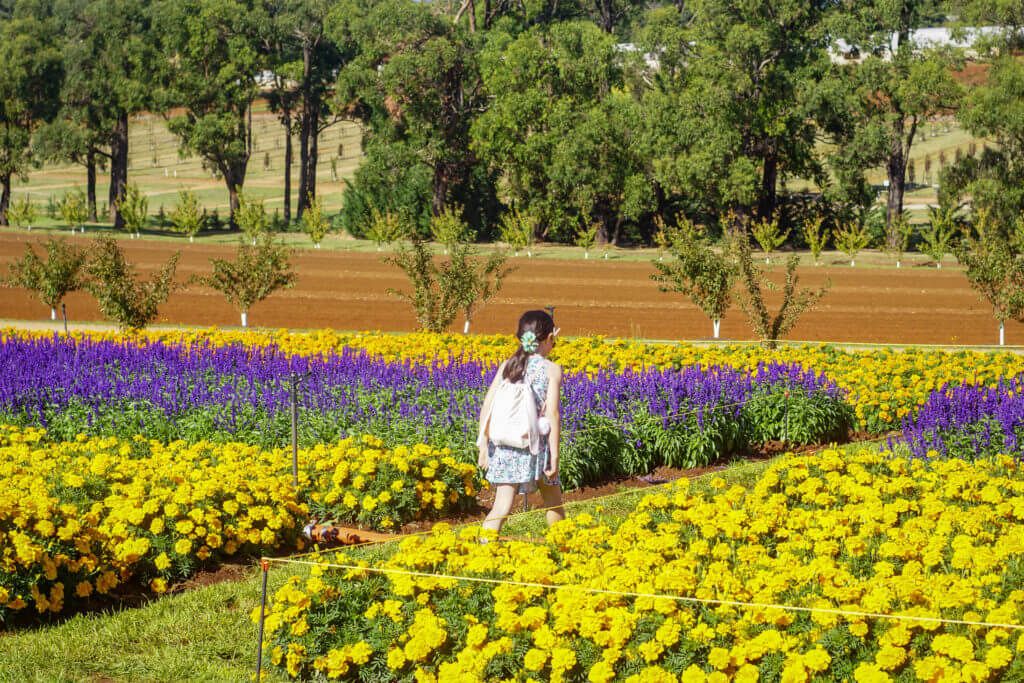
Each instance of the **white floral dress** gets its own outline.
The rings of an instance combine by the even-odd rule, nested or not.
[[[550,458],[548,436],[541,436],[541,446],[538,454],[532,454],[528,448],[521,449],[504,446],[498,446],[488,441],[489,464],[486,477],[491,484],[519,484],[519,492],[531,493],[538,489],[538,480],[543,479],[546,484],[561,487],[558,475],[550,479],[544,473]],[[524,379],[532,390],[538,409],[538,415],[544,415],[548,387],[547,362],[539,353],[528,356]]]

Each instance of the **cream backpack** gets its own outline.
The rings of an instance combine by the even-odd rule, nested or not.
[[[503,377],[496,388],[488,412],[482,420],[483,428],[477,442],[482,445],[488,439],[496,445],[520,449],[528,449],[535,454],[540,452],[541,427],[538,416],[538,409],[531,388],[525,381],[511,382]]]

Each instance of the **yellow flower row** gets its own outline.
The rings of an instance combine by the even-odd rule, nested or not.
[[[791,456],[771,466],[750,489],[714,480],[711,494],[691,492],[684,480],[648,497],[614,529],[583,513],[551,528],[544,544],[513,541],[479,544],[480,528],[443,529],[428,537],[402,540],[400,550],[379,565],[385,569],[592,589],[608,593],[530,585],[477,583],[430,576],[333,568],[329,564],[359,564],[346,553],[327,554],[306,579],[296,577],[276,594],[266,622],[268,658],[294,676],[355,677],[362,666],[417,680],[684,681],[772,680],[943,681],[1019,680],[1024,672],[1024,632],[1011,627],[1024,624],[1024,483],[1021,463],[1003,456],[994,462],[941,461],[930,464],[867,451],[852,456],[828,450],[820,455]],[[813,612],[735,605],[728,602],[815,608]],[[923,620],[872,618],[850,612],[919,617]],[[966,626],[937,620],[985,622],[1009,626]]]
[[[476,467],[455,462],[447,452],[422,445],[387,450],[379,440],[366,436],[299,452],[299,489],[293,488],[290,452],[282,449],[267,451],[241,443],[174,443],[79,436],[74,442],[46,443],[43,430],[0,425],[0,622],[6,613],[32,607],[40,613],[61,611],[70,598],[88,598],[93,592],[104,594],[124,582],[148,583],[157,593],[166,590],[168,582],[188,575],[203,562],[279,548],[302,549],[301,529],[313,508],[325,514],[388,528],[432,510],[446,511],[475,498]]]
[[[1005,352],[950,352],[909,348],[905,350],[842,351],[826,345],[785,346],[771,351],[755,345],[700,346],[691,344],[647,343],[591,337],[562,340],[552,357],[570,371],[592,371],[652,368],[669,369],[692,365],[725,365],[744,368],[771,361],[798,363],[823,373],[849,392],[861,428],[877,433],[899,427],[902,418],[922,404],[930,393],[948,382],[964,382],[992,385],[1001,377],[1013,377],[1024,371],[1024,356]],[[341,333],[325,330],[310,332],[227,330],[212,328],[204,329],[141,332],[136,338],[141,342],[161,340],[189,345],[208,343],[213,344],[278,345],[288,353],[306,355],[335,352],[346,347],[389,360],[476,359],[492,363],[506,358],[516,348],[510,335]],[[119,332],[74,332],[73,336],[103,339],[124,339]],[[45,335],[6,328],[0,335]]]

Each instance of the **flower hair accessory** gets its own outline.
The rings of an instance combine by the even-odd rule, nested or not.
[[[527,353],[533,353],[538,350],[539,346],[536,335],[533,331],[526,331],[520,338],[523,350]]]

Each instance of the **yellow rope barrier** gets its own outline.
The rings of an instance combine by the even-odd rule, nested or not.
[[[331,563],[313,562],[298,560],[265,558],[271,562],[301,564],[316,566],[338,568],[364,572],[418,576],[426,578],[496,584],[512,585],[550,590],[571,590],[590,593],[639,598],[661,599],[712,605],[729,606],[756,609],[773,609],[814,613],[819,613],[868,618],[875,618],[973,626],[989,628],[1003,628],[1017,630],[1024,630],[1022,625],[948,619],[844,610],[730,600],[706,599],[687,596],[676,596],[594,588],[576,585],[564,585],[442,574]]]

